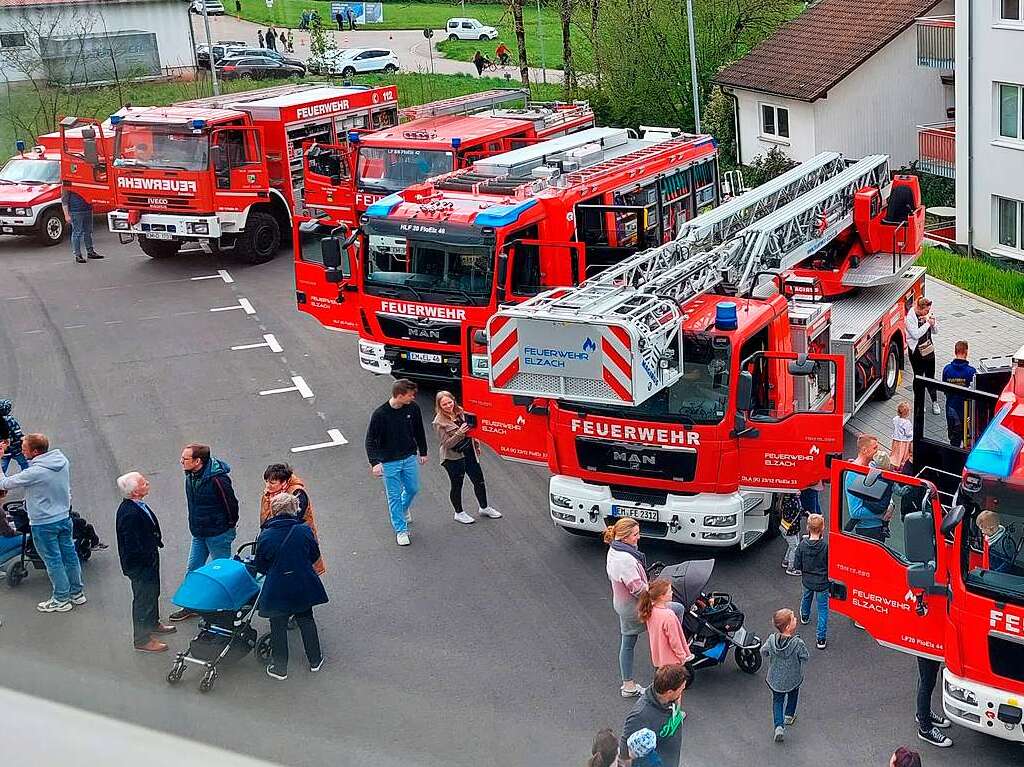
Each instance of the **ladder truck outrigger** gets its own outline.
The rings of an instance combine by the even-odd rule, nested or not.
[[[831,457],[842,454],[843,422],[872,396],[892,397],[904,359],[904,314],[923,290],[924,269],[913,265],[923,241],[923,211],[916,177],[890,176],[887,156],[870,156],[850,165],[836,153],[824,153],[766,184],[688,222],[674,242],[639,253],[574,288],[555,288],[517,306],[501,308],[487,324],[468,333],[463,395],[466,411],[475,417],[475,435],[506,457],[549,464],[549,512],[554,523],[570,532],[593,535],[619,516],[638,519],[642,536],[695,545],[747,547],[772,528],[777,494],[798,492],[825,478]]]

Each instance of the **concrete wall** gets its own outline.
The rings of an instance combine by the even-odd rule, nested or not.
[[[1024,251],[1008,249],[998,244],[994,197],[999,196],[1024,202],[1024,142],[999,137],[995,82],[1024,84],[1024,25],[1005,25],[998,19],[996,0],[976,0],[968,5],[967,0],[957,0],[956,61],[957,165],[957,241],[963,244],[969,243],[973,228],[973,244],[976,249],[998,256],[1024,260]],[[973,16],[972,72],[968,67],[968,7]]]
[[[183,0],[144,0],[136,2],[110,3],[79,3],[26,8],[0,7],[0,32],[26,32],[27,47],[10,50],[0,49],[0,78],[7,81],[26,80],[34,73],[39,77],[39,37],[52,37],[64,35],[94,35],[123,30],[138,30],[155,33],[162,67],[167,71],[194,67],[193,45],[190,37],[188,3]]]

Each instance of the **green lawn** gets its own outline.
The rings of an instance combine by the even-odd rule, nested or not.
[[[42,99],[31,86],[13,86],[0,96],[0,147],[13,153],[15,140],[23,138],[30,147],[35,136],[56,129],[55,116],[73,115],[82,117],[105,118],[128,102],[136,106],[170,104],[178,101],[210,95],[210,81],[198,82],[127,83],[119,89],[111,86],[95,89],[44,91]],[[471,77],[467,75],[436,75],[412,73],[400,73],[390,76],[381,74],[357,76],[355,82],[367,84],[397,84],[400,106],[407,106],[509,85],[502,79]],[[230,81],[222,84],[222,92],[234,92],[279,84],[273,81]],[[534,85],[534,97],[541,100],[553,100],[559,98],[559,87]],[[41,107],[44,102],[57,105],[55,110]]]
[[[942,249],[926,246],[918,263],[926,267],[929,275],[1019,312],[1024,312],[1024,273],[1004,267],[994,261],[968,257]]]

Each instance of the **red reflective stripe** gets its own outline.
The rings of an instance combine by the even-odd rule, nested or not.
[[[607,360],[611,361],[627,378],[632,379],[631,367],[610,342],[602,337],[602,350]]]
[[[603,377],[605,381],[622,400],[626,401],[630,401],[630,393],[619,382],[609,370],[605,369],[603,371]]]
[[[517,332],[513,330],[503,342],[492,352],[491,356],[492,364],[501,360],[505,355],[517,342],[518,336]]]
[[[496,334],[509,322],[510,318],[498,315],[493,318],[491,322],[490,333]]]
[[[494,383],[495,387],[502,387],[512,379],[519,371],[519,361],[516,357],[512,362],[500,375],[495,378]]]
[[[616,326],[610,326],[608,329],[614,334],[626,349],[630,349],[631,347],[630,339],[626,330]]]

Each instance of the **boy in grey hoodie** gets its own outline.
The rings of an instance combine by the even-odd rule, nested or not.
[[[69,461],[59,449],[50,450],[48,438],[41,434],[28,434],[23,438],[23,450],[29,464],[28,468],[11,477],[0,478],[0,498],[10,489],[23,488],[31,528],[32,540],[45,565],[53,587],[53,594],[50,600],[36,605],[40,612],[68,612],[73,606],[87,603],[83,588],[80,563],[73,539],[73,524],[70,518],[70,482]]]
[[[784,739],[785,725],[792,725],[795,721],[800,686],[803,680],[803,667],[809,658],[809,651],[801,638],[796,636],[797,620],[795,613],[791,609],[783,608],[775,612],[773,620],[777,633],[771,635],[760,650],[769,660],[766,682],[773,695],[774,740],[779,743]]]

